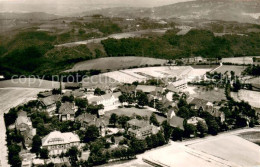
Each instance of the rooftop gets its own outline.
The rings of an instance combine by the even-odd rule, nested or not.
[[[62,133],[59,131],[54,131],[50,133],[42,139],[42,146],[56,145],[61,144],[67,144],[76,142],[80,142],[79,136],[71,132],[63,133]]]

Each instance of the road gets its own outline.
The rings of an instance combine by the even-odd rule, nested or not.
[[[8,112],[10,108],[14,107],[20,104],[28,102],[28,101],[36,99],[37,95],[39,92],[45,90],[43,89],[39,89],[21,88],[0,88],[0,151],[1,149],[0,158],[0,167],[9,167],[7,156],[6,137],[6,130],[3,117],[4,113],[6,113]]]

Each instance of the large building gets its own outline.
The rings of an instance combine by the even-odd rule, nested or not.
[[[127,122],[128,131],[128,135],[136,138],[142,140],[146,138],[146,137],[151,135],[156,134],[159,132],[160,128],[156,126],[152,125],[150,125],[148,121],[133,119]]]
[[[59,155],[63,152],[64,153],[66,153],[68,149],[74,146],[77,147],[79,147],[80,143],[80,139],[78,135],[75,134],[70,132],[66,133],[62,133],[58,131],[53,131],[42,139],[42,148],[44,148],[48,149],[49,153],[50,156],[55,155]]]
[[[60,95],[53,95],[43,98],[39,98],[39,100],[44,109],[46,109],[46,111],[50,114],[48,115],[53,115],[54,111],[55,113],[56,107],[56,102],[60,101],[61,97]]]
[[[104,110],[107,110],[107,108],[120,105],[119,98],[119,97],[121,94],[121,92],[116,92],[118,93],[111,93],[100,96],[93,97],[87,100],[91,104],[97,105],[101,105],[101,103],[104,107]]]
[[[73,103],[65,102],[67,103],[62,103],[59,109],[59,120],[62,121],[74,121],[75,119],[75,114],[77,110],[77,108],[74,103]]]

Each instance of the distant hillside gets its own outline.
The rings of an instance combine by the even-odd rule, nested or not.
[[[86,15],[89,14],[95,14],[99,13],[108,16],[119,17],[149,17],[157,19],[166,18],[178,18],[183,20],[204,19],[213,20],[234,21],[248,23],[252,23],[259,24],[260,8],[260,1],[252,0],[253,1],[233,0],[196,0],[198,1],[183,2],[159,7],[151,8],[114,8],[98,10],[90,12],[82,13]]]
[[[22,20],[51,20],[56,19],[61,17],[56,15],[55,15],[42,12],[23,13],[13,13],[8,12],[4,13],[0,13],[0,19],[3,20],[17,19]]]

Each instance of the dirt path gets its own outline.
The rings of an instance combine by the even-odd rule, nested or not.
[[[37,95],[39,92],[44,90],[45,89],[40,89],[12,88],[0,88],[0,151],[1,149],[0,158],[0,167],[9,167],[8,161],[7,158],[6,136],[6,130],[3,117],[4,113],[6,113],[10,110],[9,109],[23,103],[27,102],[31,100],[36,99]]]

